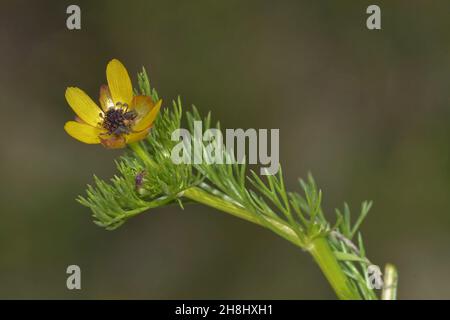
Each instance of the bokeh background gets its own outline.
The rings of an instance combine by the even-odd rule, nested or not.
[[[374,208],[362,228],[369,257],[378,264],[395,263],[400,270],[399,297],[405,299],[450,299],[450,26],[448,1],[375,1],[382,8],[382,31],[366,30],[366,8],[372,1],[133,1],[2,1],[0,13],[0,103],[1,107],[0,298],[61,298],[65,299],[96,298],[176,299],[180,298],[331,299],[336,298],[310,256],[266,230],[211,209],[198,206],[160,208],[134,218],[111,233],[93,225],[89,210],[74,201],[91,181],[94,173],[106,179],[115,173],[113,159],[122,153],[79,143],[64,133],[63,124],[74,116],[64,99],[64,89],[75,84],[97,98],[99,85],[105,82],[105,64],[114,57],[121,59],[133,75],[144,64],[154,85],[167,103],[180,94],[186,106],[194,103],[204,112],[211,110],[215,119],[220,119],[224,128],[280,128],[280,157],[290,189],[297,188],[297,178],[312,172],[324,193],[324,205],[330,217],[346,200],[355,211],[363,200],[374,199]],[[69,31],[66,27],[66,6],[76,2],[82,9],[82,31]],[[66,266],[76,264],[82,268],[82,291],[66,290]]]

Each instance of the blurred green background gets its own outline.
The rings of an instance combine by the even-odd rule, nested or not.
[[[280,157],[290,189],[297,188],[296,180],[311,171],[324,193],[324,206],[333,220],[333,210],[347,201],[356,212],[362,200],[374,199],[374,208],[362,228],[370,259],[380,266],[392,261],[400,269],[399,298],[450,298],[450,58],[449,1],[376,1],[382,10],[382,31],[366,30],[366,8],[372,1],[111,1],[2,1],[0,13],[1,65],[0,81],[2,110],[1,147],[0,298],[109,298],[174,299],[179,298],[332,299],[336,297],[309,255],[266,230],[214,210],[198,206],[162,208],[138,216],[113,233],[93,225],[89,210],[74,201],[96,173],[105,179],[115,174],[114,158],[122,153],[79,143],[64,133],[63,124],[74,116],[64,98],[65,87],[76,85],[96,98],[100,84],[105,83],[105,67],[110,58],[119,58],[133,75],[145,64],[154,85],[166,103],[180,94],[186,106],[194,103],[204,112],[211,110],[215,119],[220,119],[224,128],[280,128]],[[66,6],[75,3],[82,7],[82,31],[66,30]],[[76,264],[82,268],[82,291],[66,290],[66,266]]]

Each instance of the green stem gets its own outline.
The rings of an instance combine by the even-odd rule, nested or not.
[[[386,264],[385,268],[384,281],[384,286],[381,297],[382,300],[396,300],[397,298],[397,293],[398,275],[397,270],[395,266],[391,264]]]
[[[309,251],[332,287],[339,298],[343,300],[359,300],[362,298],[343,272],[341,267],[326,239],[322,237],[319,237],[312,241],[310,245]]]
[[[309,242],[306,249],[302,244],[294,231],[287,225],[270,218],[265,218],[272,226],[278,234],[287,240],[300,247],[309,251],[329,282],[332,287],[339,298],[345,300],[357,300],[361,299],[360,295],[351,284],[347,277],[343,272],[335,256],[326,239],[322,237],[315,238]],[[266,227],[255,215],[245,209],[213,195],[197,187],[193,187],[184,191],[184,196],[190,199],[203,204],[231,214],[235,216],[261,226]]]
[[[184,191],[184,197],[233,215],[237,217],[270,229],[285,239],[299,247],[308,251],[313,257],[339,298],[345,300],[359,300],[361,297],[342,270],[333,252],[326,239],[322,237],[318,237],[310,240],[306,246],[299,238],[295,231],[288,225],[278,220],[268,217],[261,219],[251,212],[242,207],[209,193],[202,189],[197,187],[192,187]],[[136,154],[140,158],[150,167],[155,167],[156,164],[138,142],[129,144],[130,147]]]
[[[184,191],[184,196],[195,201],[200,203],[217,209],[231,214],[242,219],[261,225],[260,221],[253,215],[247,211],[243,208],[233,204],[227,201],[213,195],[197,187],[192,187]]]
[[[140,142],[133,142],[128,145],[144,163],[150,166],[151,167],[155,167],[156,165],[156,163],[150,157],[148,153],[144,150],[140,144]]]

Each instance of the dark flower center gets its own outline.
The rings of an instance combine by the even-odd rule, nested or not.
[[[136,111],[127,111],[127,109],[117,108],[110,108],[104,113],[103,118],[102,127],[107,130],[108,134],[112,134],[117,135],[126,134],[130,133],[133,122],[137,116]]]

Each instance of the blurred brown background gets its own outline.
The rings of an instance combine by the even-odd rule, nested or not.
[[[357,211],[362,200],[374,199],[374,207],[362,229],[370,259],[379,265],[393,261],[400,269],[400,298],[450,298],[450,84],[450,26],[448,1],[375,1],[382,9],[382,31],[368,31],[365,26],[367,1],[136,1],[2,1],[0,13],[0,104],[2,109],[1,146],[0,298],[177,298],[334,299],[334,294],[309,256],[270,232],[211,209],[197,206],[158,209],[133,219],[112,233],[93,225],[89,211],[74,200],[92,180],[93,173],[107,179],[116,171],[112,160],[121,153],[78,143],[63,131],[64,122],[74,117],[63,96],[66,86],[77,85],[96,98],[100,84],[105,82],[105,64],[113,57],[119,58],[133,75],[145,64],[155,87],[167,103],[180,93],[186,106],[194,102],[204,113],[210,109],[226,128],[280,128],[280,158],[290,188],[297,188],[296,180],[311,171],[324,192],[324,206],[332,218],[334,208],[346,201]],[[82,270],[82,291],[67,291],[65,269],[70,264],[79,264]],[[82,31],[66,30],[66,6],[77,3],[82,9]]]

